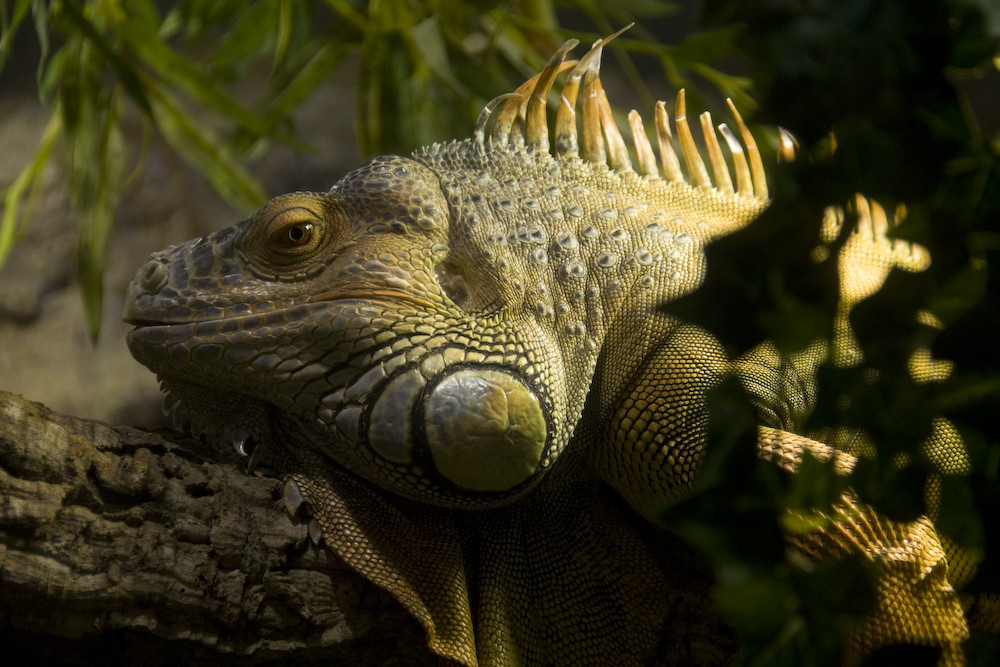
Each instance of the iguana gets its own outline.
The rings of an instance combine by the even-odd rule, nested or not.
[[[672,125],[663,102],[655,106],[655,151],[637,112],[628,114],[636,165],[613,119],[598,73],[606,38],[576,62],[564,60],[577,41],[568,41],[537,76],[486,107],[471,139],[370,160],[325,192],[277,196],[241,224],[153,254],[139,270],[127,294],[128,347],[161,380],[166,406],[178,426],[238,450],[255,467],[283,476],[288,511],[309,514],[312,533],[366,578],[391,592],[425,628],[430,649],[444,660],[464,665],[571,664],[725,664],[736,652],[733,635],[708,601],[706,572],[692,578],[691,553],[656,525],[662,509],[685,494],[706,454],[707,391],[735,375],[759,408],[759,455],[793,471],[806,450],[849,471],[854,457],[797,432],[793,418],[814,401],[811,372],[827,353],[851,357],[847,309],[879,286],[893,266],[920,271],[930,259],[920,246],[886,239],[891,217],[860,195],[855,203],[863,223],[840,252],[842,322],[832,352],[817,345],[790,359],[766,343],[732,361],[712,333],[663,313],[658,306],[697,290],[706,273],[705,245],[750,224],[770,203],[765,171],[755,140],[731,102],[736,131],[700,116],[708,164],[700,157],[680,91]],[[850,640],[849,655],[898,642],[940,646],[943,664],[959,664],[967,627],[947,573],[946,554],[928,518],[901,525],[881,518],[848,493],[829,514],[829,529],[789,537],[801,560],[857,553],[880,566],[879,600],[864,629]],[[559,74],[567,74],[554,115],[546,108],[550,90]],[[832,210],[825,229],[833,235],[846,218]],[[730,171],[718,137],[730,150]]]

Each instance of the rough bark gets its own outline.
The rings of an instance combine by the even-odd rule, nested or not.
[[[313,663],[367,665],[413,665],[430,663],[421,630],[392,598],[365,582],[328,551],[310,542],[307,524],[285,513],[280,480],[245,475],[238,458],[172,432],[145,431],[60,415],[15,395],[0,391],[0,628],[6,664],[224,664]]]

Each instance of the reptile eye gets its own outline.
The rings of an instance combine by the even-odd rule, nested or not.
[[[269,279],[295,280],[321,269],[330,258],[331,249],[335,247],[347,228],[343,212],[335,200],[311,193],[294,193],[275,198],[256,213],[250,221],[243,236],[238,239],[237,245],[242,255],[259,276]]]
[[[313,236],[314,231],[314,227],[312,223],[305,222],[305,223],[294,224],[280,231],[275,241],[278,244],[293,247],[307,245]]]
[[[304,208],[297,207],[280,211],[268,222],[266,236],[267,246],[274,255],[291,259],[296,259],[308,254],[317,248],[321,239],[323,226],[314,213]]]

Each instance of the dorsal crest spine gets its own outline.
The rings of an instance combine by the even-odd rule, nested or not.
[[[607,165],[614,171],[633,170],[626,141],[616,125],[599,75],[601,55],[604,46],[626,29],[597,41],[579,61],[565,59],[578,42],[571,38],[554,53],[542,71],[512,92],[497,97],[486,106],[477,121],[473,142],[484,148],[525,148],[531,151],[550,152],[547,101],[557,75],[568,70],[552,126],[555,157],[579,157],[586,162]],[[736,133],[724,123],[716,127],[709,112],[704,112],[699,119],[708,158],[707,166],[699,151],[687,117],[685,94],[681,88],[676,99],[674,122],[680,153],[678,157],[665,102],[658,102],[654,111],[657,146],[655,151],[649,140],[640,114],[633,109],[628,116],[639,176],[686,183],[694,187],[711,188],[723,193],[736,193],[766,201],[769,195],[762,160],[756,142],[732,101],[727,102],[736,124]],[[720,134],[731,156],[735,183],[719,140]],[[577,104],[579,100],[580,128],[577,127]]]

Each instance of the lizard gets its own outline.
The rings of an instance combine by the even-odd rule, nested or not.
[[[566,59],[577,40],[565,43],[537,76],[485,107],[472,138],[369,160],[325,192],[279,195],[238,225],[156,252],[139,268],[125,298],[130,353],[159,376],[167,411],[178,428],[239,451],[252,469],[283,477],[287,511],[308,517],[311,534],[367,579],[390,592],[425,628],[429,649],[448,665],[725,664],[737,650],[734,637],[708,599],[707,586],[694,587],[685,549],[657,524],[663,508],[685,496],[706,454],[707,391],[735,375],[759,408],[758,455],[794,471],[806,451],[849,472],[855,457],[797,431],[792,418],[811,402],[810,373],[830,350],[813,347],[791,361],[766,343],[734,360],[712,334],[657,308],[696,290],[705,278],[705,246],[752,223],[770,204],[766,173],[756,140],[730,101],[736,131],[700,116],[708,163],[700,155],[679,90],[672,123],[663,101],[655,106],[655,150],[638,112],[628,114],[636,165],[615,122],[599,76],[601,51],[614,35],[599,41],[577,61]],[[847,650],[856,657],[883,645],[908,642],[942,647],[941,664],[962,664],[961,643],[968,633],[940,540],[927,516],[903,525],[878,516],[848,492],[829,514],[829,529],[790,537],[790,547],[807,560],[857,553],[880,567],[879,602]],[[841,250],[842,312],[875,290],[891,269],[922,270],[930,258],[919,245],[886,239],[891,219],[879,205],[860,196],[854,203],[863,222]],[[850,362],[850,330],[844,313],[831,353]],[[560,74],[566,74],[554,118],[546,104]],[[829,241],[846,219],[832,211],[824,227]]]

